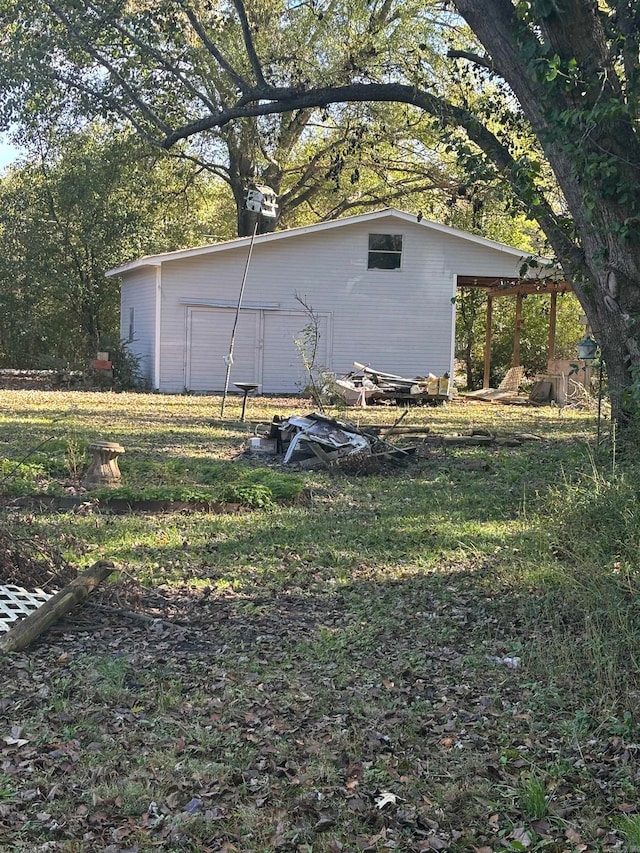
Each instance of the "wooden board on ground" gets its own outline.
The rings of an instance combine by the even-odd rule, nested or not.
[[[547,404],[551,401],[552,387],[552,383],[549,381],[541,380],[536,382],[529,396],[529,401],[538,404]]]
[[[27,647],[54,623],[68,612],[77,604],[86,598],[90,592],[115,571],[114,563],[106,561],[99,561],[77,577],[61,590],[39,607],[35,612],[19,621],[5,634],[0,639],[0,653],[7,653],[21,650]]]
[[[483,402],[514,402],[523,400],[511,391],[490,388],[486,388],[470,392],[465,392],[460,395],[466,399],[477,400]]]

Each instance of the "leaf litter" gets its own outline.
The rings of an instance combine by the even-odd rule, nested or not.
[[[581,686],[542,680],[536,672],[530,643],[544,641],[544,624],[532,639],[530,619],[521,614],[529,592],[510,588],[487,559],[443,557],[430,571],[408,568],[402,558],[386,573],[358,565],[344,581],[310,561],[299,564],[294,586],[284,590],[258,573],[244,586],[220,585],[187,549],[180,570],[191,560],[193,581],[147,588],[130,578],[105,587],[27,652],[2,659],[5,671],[0,694],[0,850],[130,853],[158,850],[325,853],[390,850],[489,853],[505,850],[628,851],[632,845],[624,828],[637,816],[640,738],[634,718],[592,721],[571,694]],[[194,399],[161,398],[167,434],[178,452],[193,444]],[[126,420],[140,446],[157,447],[157,434],[139,434],[143,409],[156,424],[158,401],[142,394],[122,397]],[[445,487],[468,475],[467,463],[489,463],[451,451],[441,459],[426,451],[431,477],[440,476]],[[328,482],[315,492],[314,506],[333,510],[338,486]],[[210,452],[210,413],[203,412],[200,453]],[[99,421],[112,429],[115,402],[109,396]],[[96,430],[94,401],[83,423]],[[238,437],[225,432],[228,454],[234,453]],[[41,407],[49,417],[52,399],[44,394]],[[574,425],[562,423],[556,429],[574,434]],[[87,407],[85,395],[75,405]]]
[[[625,850],[617,818],[636,811],[639,749],[624,732],[604,727],[587,732],[572,731],[551,686],[536,683],[524,660],[515,669],[507,662],[517,641],[517,603],[491,589],[491,566],[470,564],[449,565],[439,575],[411,576],[384,585],[366,578],[317,594],[305,590],[248,595],[188,584],[146,589],[132,579],[108,585],[30,652],[6,658],[0,713],[0,836],[18,849],[136,851],[160,849],[214,851],[374,851]],[[523,786],[533,771],[544,780],[546,814],[534,816]]]

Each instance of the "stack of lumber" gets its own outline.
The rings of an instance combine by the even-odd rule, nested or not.
[[[438,402],[449,399],[450,393],[449,388],[450,384],[448,374],[440,377],[431,374],[409,378],[377,370],[358,362],[354,362],[354,370],[335,382],[347,405],[360,406],[391,401],[399,404],[408,403],[424,404]]]

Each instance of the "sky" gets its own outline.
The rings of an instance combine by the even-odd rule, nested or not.
[[[10,144],[0,135],[0,171],[2,170],[21,155],[21,150]]]

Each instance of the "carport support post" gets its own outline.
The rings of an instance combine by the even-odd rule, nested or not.
[[[512,366],[516,367],[520,365],[520,348],[522,319],[522,308],[523,294],[519,291],[516,298],[516,310],[512,362]]]
[[[260,217],[258,213],[255,223],[252,235],[242,281],[231,335],[229,352],[225,359],[226,366],[224,390],[222,399],[220,417],[224,417],[225,406],[228,390],[230,376],[230,372],[233,362],[233,353],[235,341],[235,337],[241,306],[254,244]]]
[[[557,292],[553,291],[550,295],[549,333],[548,338],[548,360],[555,359],[556,320],[557,318]]]
[[[490,383],[491,346],[492,342],[492,319],[493,297],[487,294],[486,328],[485,337],[484,360],[484,365],[483,388],[490,388]]]

